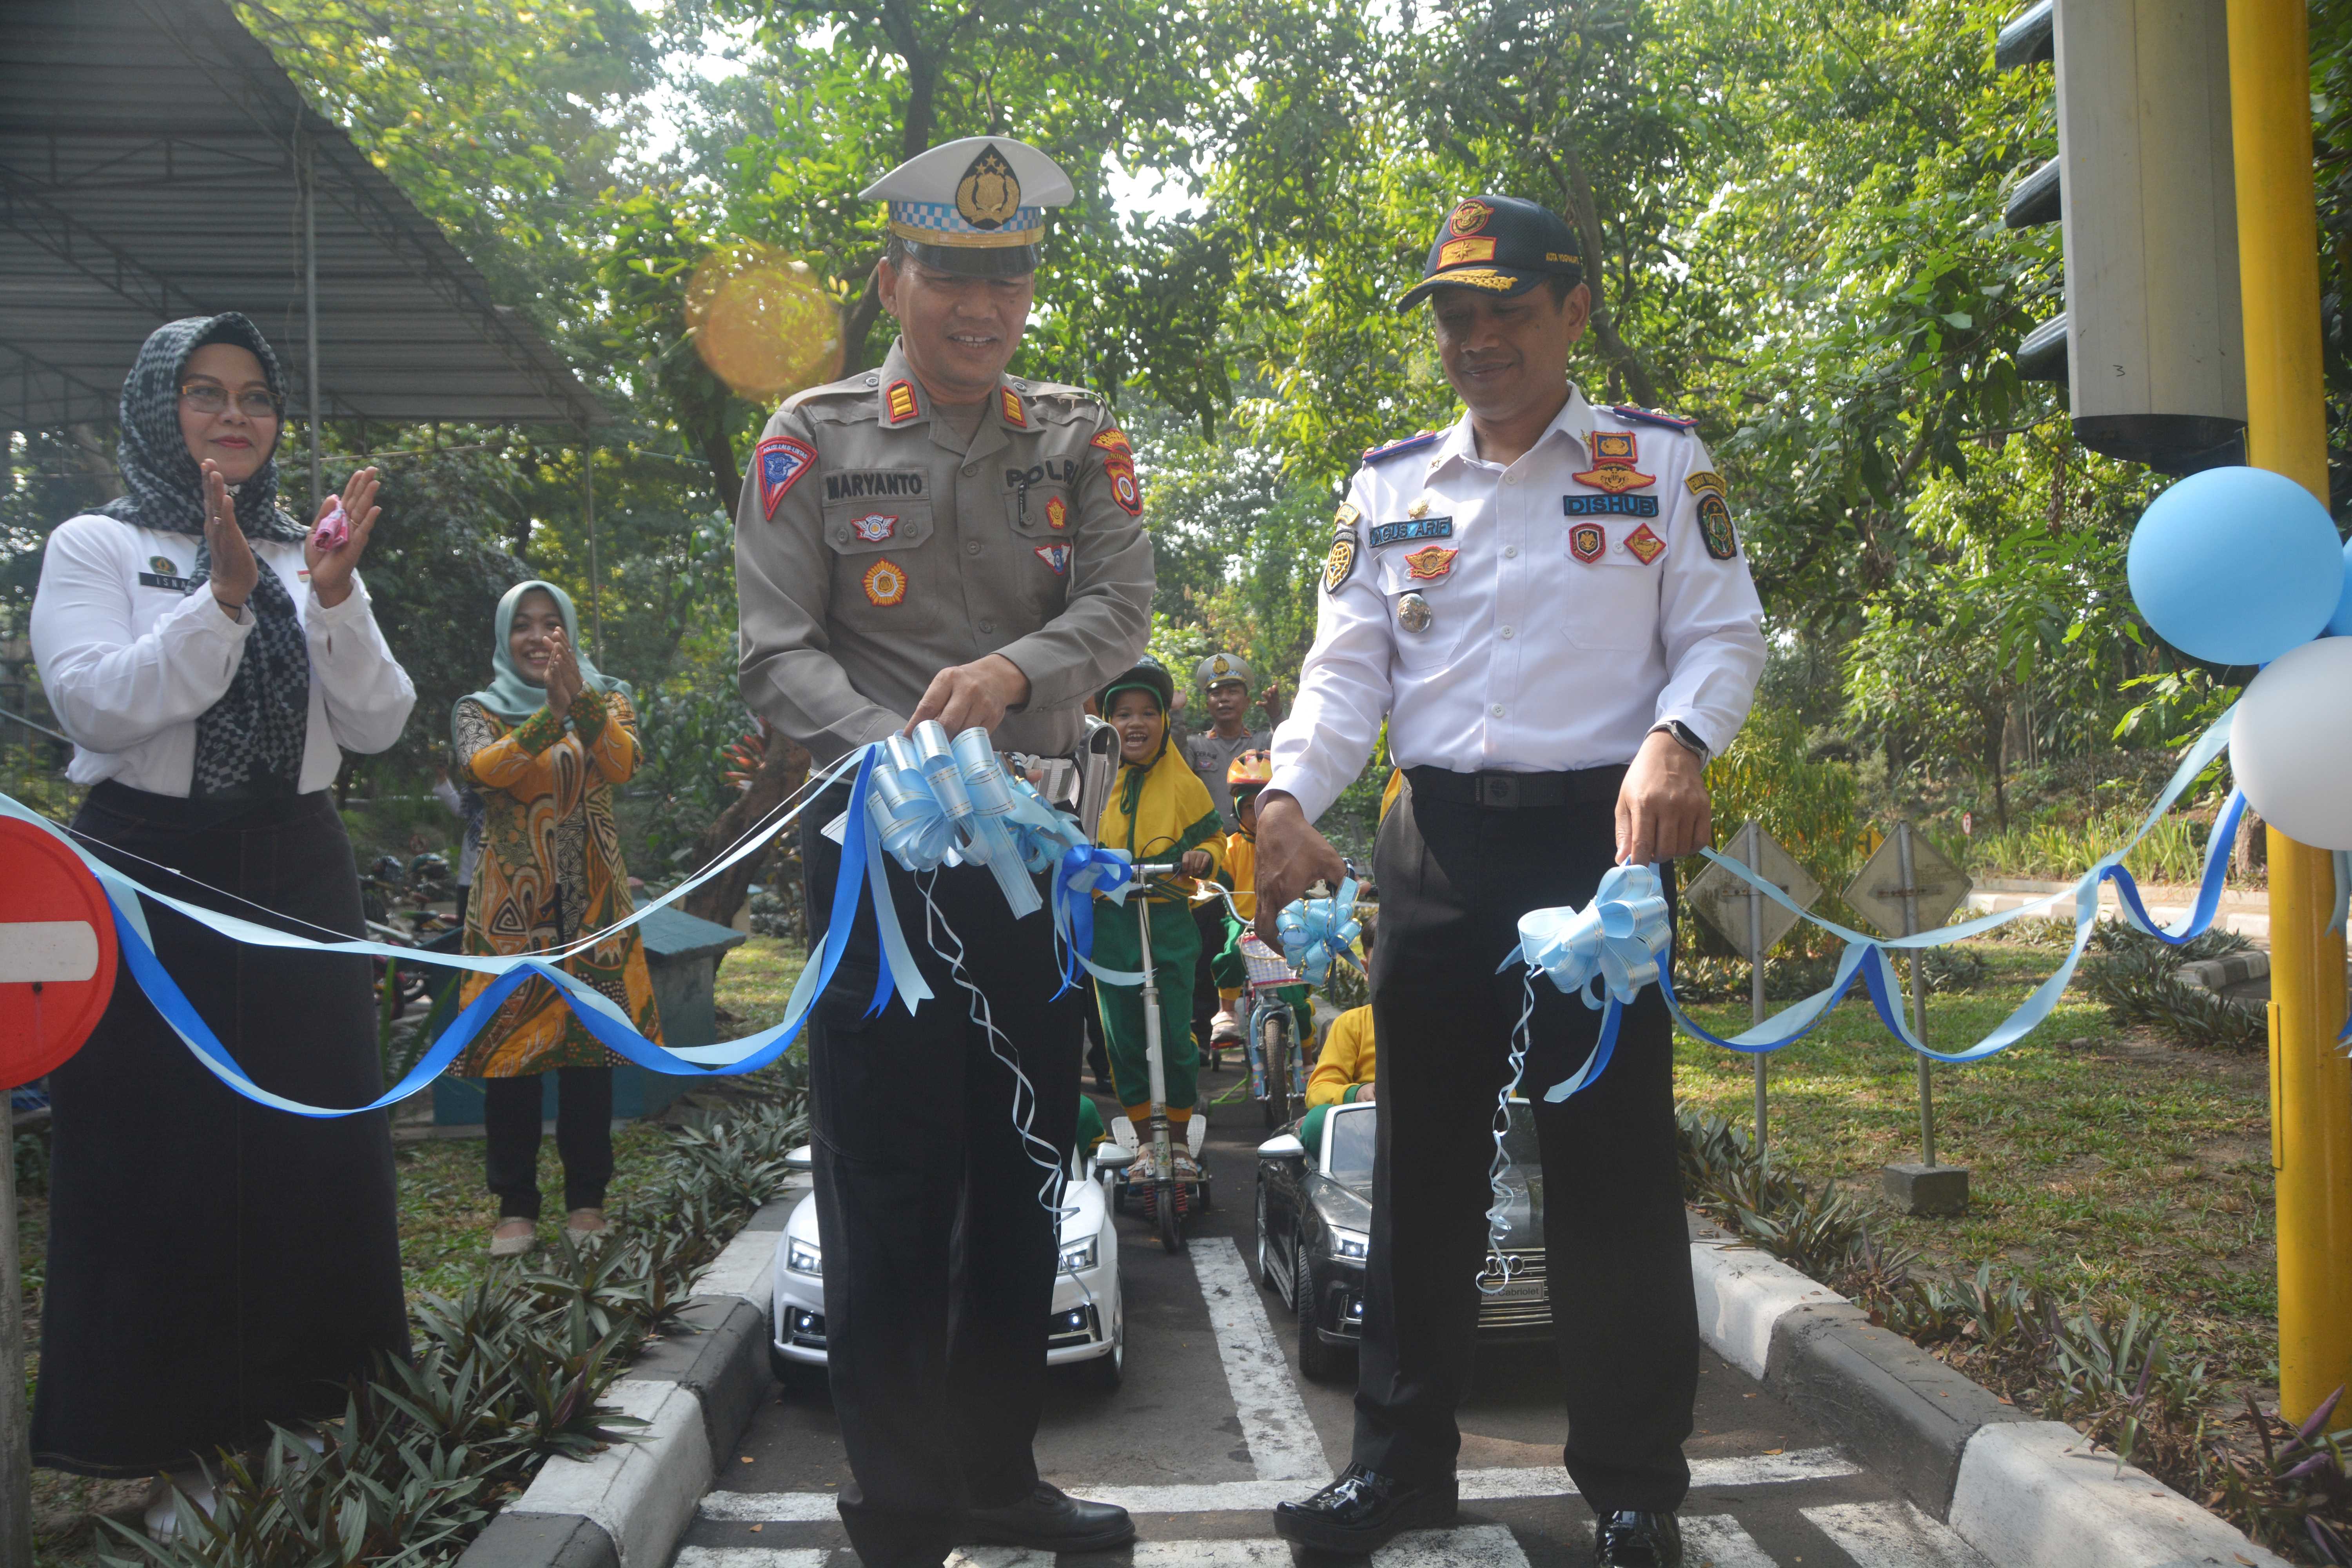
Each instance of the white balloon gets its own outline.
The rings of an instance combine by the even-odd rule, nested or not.
[[[2236,782],[2255,811],[2287,836],[2305,845],[2326,849],[2352,849],[2352,637],[2325,637],[2294,648],[2263,668],[2244,689],[2232,723],[2231,754]]]

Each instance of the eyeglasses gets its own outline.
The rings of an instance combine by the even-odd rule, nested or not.
[[[181,386],[179,395],[186,405],[203,414],[217,415],[226,411],[232,398],[226,388],[213,383],[190,383]],[[278,399],[268,392],[256,389],[238,394],[235,399],[237,409],[250,420],[276,419],[280,413]]]

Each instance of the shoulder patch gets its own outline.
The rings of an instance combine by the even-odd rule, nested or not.
[[[1361,510],[1351,502],[1343,502],[1335,515],[1335,527],[1341,530],[1350,529],[1362,516]]]
[[[1382,447],[1365,449],[1360,460],[1366,465],[1375,464],[1404,452],[1419,448],[1438,438],[1438,432],[1424,430],[1413,436]]]
[[[1131,446],[1122,430],[1115,425],[1106,426],[1091,439],[1090,445],[1131,461],[1133,458]]]
[[[1687,475],[1684,483],[1694,496],[1710,490],[1720,496],[1727,497],[1727,489],[1724,481],[1718,474],[1711,470],[1699,470]]]
[[[1610,405],[1610,410],[1622,417],[1676,430],[1688,431],[1696,428],[1696,419],[1628,405]]]
[[[792,437],[778,435],[762,439],[755,450],[755,465],[763,519],[771,521],[781,500],[800,478],[816,464],[817,454],[812,447]]]
[[[1357,562],[1357,540],[1352,531],[1340,531],[1333,538],[1321,577],[1326,594],[1335,594],[1351,576]]]
[[[1721,495],[1709,491],[1700,497],[1697,506],[1697,518],[1706,554],[1715,560],[1728,561],[1738,553],[1737,532],[1727,506]]]

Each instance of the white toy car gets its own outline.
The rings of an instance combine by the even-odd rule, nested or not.
[[[1083,1364],[1089,1378],[1102,1387],[1117,1387],[1124,1368],[1124,1325],[1117,1235],[1111,1223],[1105,1185],[1133,1156],[1112,1145],[1106,1145],[1092,1163],[1095,1179],[1089,1179],[1074,1157],[1060,1231],[1059,1261],[1048,1327],[1047,1361],[1050,1366]],[[822,1379],[827,1358],[821,1253],[816,1208],[812,1192],[793,1209],[774,1253],[770,1358],[772,1374],[786,1388],[808,1387]],[[812,1152],[804,1146],[787,1156],[787,1166],[803,1172],[813,1168]],[[1035,1202],[1034,1190],[1025,1189],[1003,1201]]]

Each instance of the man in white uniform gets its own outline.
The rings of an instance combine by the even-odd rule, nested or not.
[[[1382,823],[1375,859],[1382,926],[1371,974],[1381,1113],[1352,1465],[1330,1488],[1276,1510],[1282,1535],[1316,1549],[1369,1553],[1399,1531],[1446,1523],[1455,1513],[1456,1410],[1472,1366],[1494,1113],[1523,998],[1519,973],[1496,973],[1528,910],[1587,902],[1612,863],[1668,863],[1708,840],[1703,763],[1738,732],[1765,660],[1760,608],[1717,476],[1689,420],[1628,407],[1594,408],[1565,374],[1591,305],[1575,234],[1551,212],[1507,196],[1476,196],[1449,211],[1406,306],[1429,297],[1442,363],[1470,412],[1453,426],[1368,453],[1337,516],[1317,632],[1259,807],[1259,925],[1318,878],[1340,880],[1341,859],[1310,825],[1363,768],[1383,717],[1408,788]],[[1675,1513],[1685,1492],[1698,1342],[1675,1142],[1669,1019],[1654,987],[1627,1011],[1612,1062],[1594,1083],[1559,1105],[1541,1098],[1591,1052],[1601,1015],[1538,983],[1523,1091],[1534,1101],[1545,1177],[1545,1252],[1567,1396],[1566,1468],[1600,1520],[1596,1562],[1612,1568],[1658,1568],[1682,1561]]]

